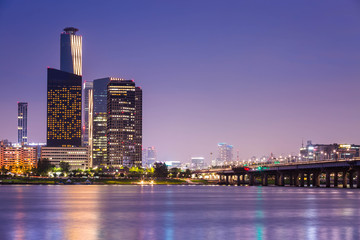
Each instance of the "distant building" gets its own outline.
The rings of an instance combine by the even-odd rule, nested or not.
[[[81,146],[81,92],[82,80],[81,76],[50,68],[48,68],[47,107],[47,147],[68,147],[72,146],[79,147]]]
[[[306,161],[314,161],[329,160],[352,159],[360,156],[359,153],[360,145],[350,144],[336,144],[338,143],[330,144],[314,144],[310,141],[308,141],[306,147],[302,146],[300,150],[300,156],[301,160]]]
[[[93,113],[92,115],[93,107],[93,82],[84,82],[83,87],[83,93],[84,97],[83,106],[83,133],[83,145],[88,147],[89,143],[89,128],[92,128],[92,119]],[[89,113],[90,110],[90,115]]]
[[[26,102],[18,102],[18,143],[21,144],[23,144],[22,143],[26,145],[28,143],[27,130],[28,109],[28,103]]]
[[[68,162],[70,166],[71,170],[76,170],[78,169],[85,170],[89,168],[89,160],[88,147],[42,147],[41,150],[41,159],[48,159],[50,163],[55,165],[56,167],[60,167],[60,162]]]
[[[142,145],[142,90],[138,87],[135,86],[135,82],[132,80],[128,80],[116,78],[110,78],[110,82],[107,87],[107,137],[107,155],[109,164],[116,167],[119,166],[142,166],[142,151],[141,153]]]
[[[145,149],[143,149],[143,162],[146,168],[147,167],[152,167],[157,160],[157,152],[155,148],[156,147],[149,147]]]
[[[82,36],[76,35],[77,29],[72,27],[64,28],[64,32],[61,33],[60,42],[61,42],[60,55],[60,67],[61,71],[63,71],[81,76],[82,74]]]
[[[167,164],[168,169],[175,168],[181,168],[181,164],[182,165],[180,161],[165,161],[166,166]]]
[[[4,167],[12,172],[23,172],[23,171],[32,169],[37,167],[37,148],[23,145],[23,146],[19,145],[17,146],[4,145],[0,146],[0,167]]]
[[[223,164],[227,164],[232,161],[233,161],[233,146],[225,143],[219,143],[218,146],[218,163]]]
[[[204,157],[192,157],[191,160],[191,168],[195,170],[198,169],[203,169],[205,166],[205,161]]]

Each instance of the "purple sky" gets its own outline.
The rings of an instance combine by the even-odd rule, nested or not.
[[[187,162],[191,156],[204,156],[209,160],[210,152],[217,153],[217,142],[230,142],[240,153],[241,159],[264,155],[297,153],[302,141],[310,139],[317,143],[360,143],[360,4],[357,0],[283,1],[254,0],[244,1],[233,0],[221,1],[200,0],[158,1],[105,1],[66,1],[20,1],[0,0],[0,110],[1,114],[0,139],[17,140],[17,101],[29,101],[28,135],[31,142],[45,142],[46,130],[46,66],[60,68],[60,33],[64,27],[73,26],[80,29],[79,34],[83,35],[83,78],[88,81],[109,76],[133,79],[143,88],[144,98],[143,146],[155,146],[158,150],[159,160],[176,160]]]

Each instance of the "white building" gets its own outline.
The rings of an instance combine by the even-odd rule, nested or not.
[[[68,162],[70,165],[70,169],[73,170],[80,169],[85,170],[92,166],[90,166],[89,156],[88,149],[87,147],[42,147],[41,150],[41,159],[48,159],[50,163],[56,166],[57,167],[59,167],[60,162]]]

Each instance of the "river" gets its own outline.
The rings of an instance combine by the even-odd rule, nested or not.
[[[200,239],[315,239],[325,240],[336,239],[360,239],[360,189],[330,189],[320,188],[220,186],[167,186],[157,185],[151,186],[77,185],[38,185],[34,186],[20,185],[0,185],[0,239],[37,239],[61,240],[68,239],[102,240],[107,239],[164,239],[168,240],[177,239],[181,240]]]

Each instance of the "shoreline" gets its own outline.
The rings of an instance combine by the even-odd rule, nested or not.
[[[13,178],[15,179],[0,179],[0,185],[138,185],[142,186],[161,185],[216,185],[216,183],[203,180],[176,179],[170,179],[148,180],[144,180],[122,179],[39,179],[35,178],[25,179]]]

